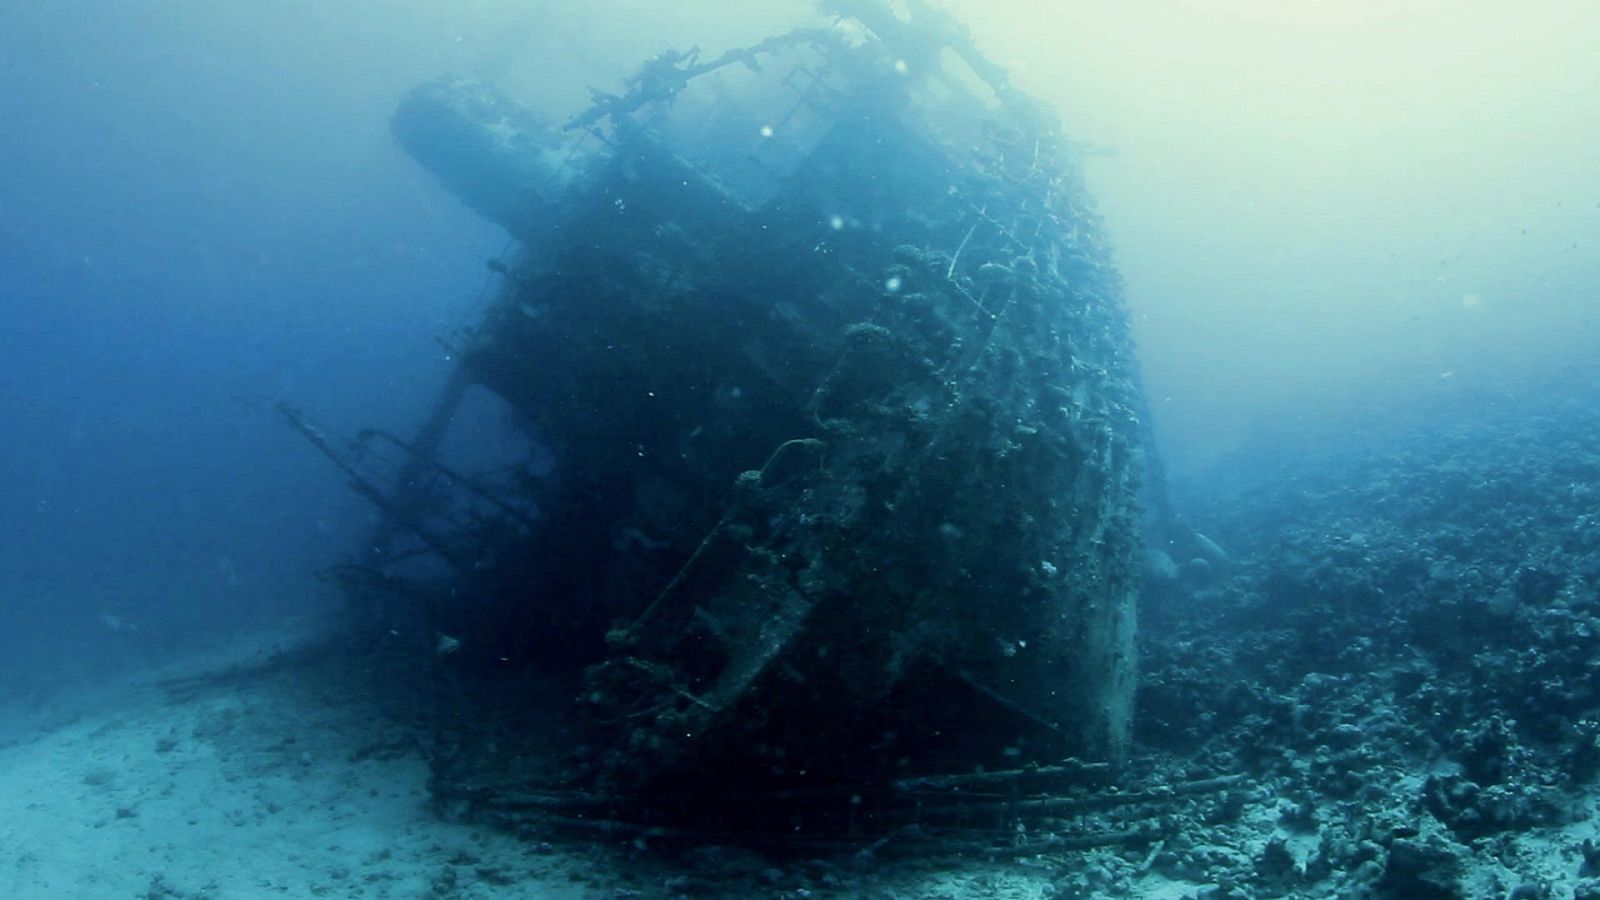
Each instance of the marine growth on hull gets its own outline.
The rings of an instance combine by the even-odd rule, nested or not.
[[[548,123],[483,82],[446,77],[406,96],[392,123],[402,145],[460,198],[514,236],[519,251],[497,263],[498,295],[471,330],[450,340],[459,367],[421,432],[406,439],[368,431],[345,444],[288,414],[382,511],[384,524],[358,562],[341,571],[362,627],[427,677],[397,686],[434,711],[433,791],[444,808],[528,826],[871,839],[908,824],[994,823],[1108,780],[1128,738],[1133,686],[1133,607],[1138,576],[1141,401],[1116,271],[1079,173],[1076,145],[942,14],[857,0],[831,4],[818,24],[723,53],[665,52],[568,123]],[[450,423],[461,407],[492,396],[527,438],[528,455],[492,473],[470,473],[449,458]]]

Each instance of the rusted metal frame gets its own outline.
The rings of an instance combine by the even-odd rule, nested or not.
[[[600,99],[563,125],[563,131],[581,127],[590,128],[606,117],[615,120],[653,102],[672,99],[685,86],[694,79],[738,62],[751,64],[757,56],[769,54],[796,44],[809,43],[821,46],[837,39],[830,28],[802,28],[766,39],[748,47],[732,49],[711,61],[677,70],[677,89],[664,96],[654,96],[642,82],[623,95],[597,94]]]
[[[292,428],[301,434],[341,472],[347,477],[353,490],[373,504],[386,515],[387,528],[381,527],[376,539],[381,539],[384,543],[372,545],[381,555],[392,542],[393,526],[398,525],[410,530],[433,551],[453,567],[461,571],[470,571],[471,564],[449,548],[444,539],[433,534],[412,516],[409,509],[383,492],[331,445],[326,436],[306,419],[301,412],[286,403],[279,402],[276,406]]]
[[[441,474],[452,483],[490,504],[530,529],[537,527],[535,520],[499,497],[472,483],[470,479],[435,459],[423,456],[415,444],[407,442],[388,432],[375,429],[365,429],[357,434],[357,440],[376,438],[386,441],[407,454],[413,459],[419,459],[426,464],[422,468],[430,468]]]

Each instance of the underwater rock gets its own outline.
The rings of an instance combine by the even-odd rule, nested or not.
[[[1378,896],[1402,900],[1444,900],[1467,899],[1461,884],[1466,862],[1461,848],[1434,835],[1426,837],[1400,838],[1389,845],[1387,860],[1383,867],[1383,874],[1375,886]]]
[[[1525,565],[1517,570],[1514,575],[1515,591],[1518,602],[1522,604],[1543,606],[1555,598],[1564,585],[1565,579],[1563,575],[1532,565]]]
[[[1276,886],[1282,889],[1291,886],[1303,877],[1304,871],[1288,848],[1286,840],[1279,835],[1269,839],[1255,862],[1255,875],[1252,884],[1264,886]]]
[[[1571,803],[1558,792],[1535,784],[1519,784],[1484,786],[1459,776],[1433,776],[1424,785],[1425,802],[1428,810],[1464,841],[1487,835],[1548,825],[1557,825],[1575,818]]]

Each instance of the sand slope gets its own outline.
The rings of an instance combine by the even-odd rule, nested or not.
[[[615,897],[613,888],[586,874],[582,862],[494,832],[438,820],[426,806],[426,769],[412,735],[376,716],[354,687],[344,690],[304,664],[258,674],[189,680],[166,689],[158,684],[173,672],[151,673],[134,683],[58,702],[78,708],[51,725],[13,722],[0,753],[0,896],[9,898],[496,897]],[[235,661],[267,658],[264,650],[237,653]],[[190,668],[220,660],[189,660]]]

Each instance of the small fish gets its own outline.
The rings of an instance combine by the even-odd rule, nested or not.
[[[121,618],[117,615],[102,611],[98,615],[98,619],[102,625],[112,632],[137,631],[137,625]]]

